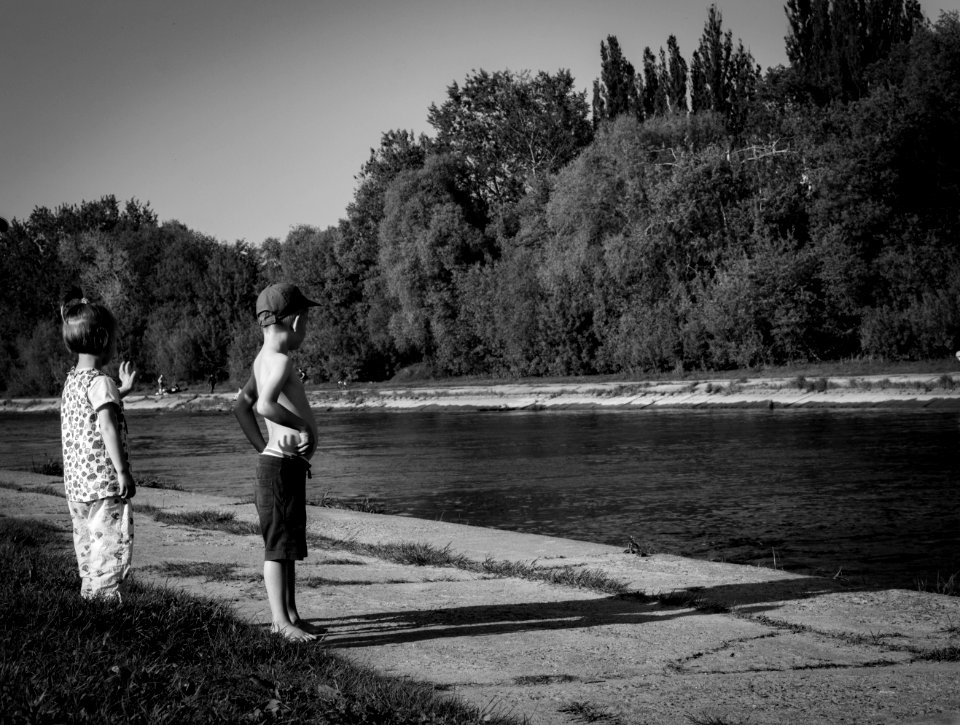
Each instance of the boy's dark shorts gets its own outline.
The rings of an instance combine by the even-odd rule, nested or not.
[[[255,501],[265,546],[264,560],[268,561],[304,559],[307,555],[306,526],[305,479],[310,464],[300,458],[284,458],[260,454],[258,462]]]

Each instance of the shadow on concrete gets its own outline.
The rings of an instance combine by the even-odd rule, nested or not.
[[[446,637],[476,637],[534,631],[577,629],[609,625],[643,625],[678,618],[723,612],[724,607],[746,607],[752,617],[775,609],[784,601],[834,593],[872,590],[877,588],[841,586],[831,581],[805,578],[770,582],[724,585],[676,592],[677,600],[688,599],[688,603],[664,603],[656,599],[630,595],[558,601],[474,605],[458,607],[379,612],[364,615],[314,619],[310,621],[330,629],[329,644],[346,648],[408,643]]]
[[[643,624],[689,612],[661,607],[656,602],[642,603],[616,597],[606,597],[602,599],[474,605],[470,606],[373,613],[366,615],[310,620],[331,630],[329,642],[339,647],[379,646],[458,636],[476,637],[508,634],[529,631],[571,629],[617,624]]]

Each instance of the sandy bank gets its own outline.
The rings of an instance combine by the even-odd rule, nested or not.
[[[388,384],[357,384],[346,389],[313,387],[307,389],[311,404],[319,410],[415,410],[430,409],[475,410],[619,409],[707,408],[744,408],[881,407],[895,406],[960,408],[960,373],[942,373],[832,377],[809,381],[801,389],[795,378],[758,378],[737,380],[580,382],[572,383],[502,383],[457,385],[435,384],[392,386]],[[230,411],[234,396],[233,392],[197,393],[187,392],[161,396],[135,392],[126,399],[127,408],[133,410]],[[0,401],[0,412],[34,412],[55,411],[60,407],[58,398],[15,398]]]

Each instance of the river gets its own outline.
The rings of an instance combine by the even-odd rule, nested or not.
[[[960,416],[957,412],[916,409],[860,410],[733,410],[489,412],[318,412],[321,444],[309,485],[313,498],[325,495],[349,501],[369,500],[392,513],[626,546],[631,536],[646,550],[768,566],[876,583],[908,587],[960,571]],[[129,411],[128,416],[133,467],[137,476],[155,476],[174,481],[189,491],[245,496],[249,492],[256,458],[230,415]],[[25,468],[59,454],[59,420],[56,414],[0,414],[0,468]]]

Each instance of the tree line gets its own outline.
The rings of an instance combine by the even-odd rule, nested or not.
[[[279,278],[295,281],[319,302],[300,360],[315,380],[384,380],[413,365],[434,375],[535,376],[737,368],[860,356],[915,360],[945,355],[960,343],[960,147],[955,142],[960,116],[960,19],[955,12],[925,20],[915,0],[787,0],[786,65],[762,71],[712,6],[689,63],[672,35],[657,53],[646,47],[637,71],[614,35],[600,42],[600,72],[589,99],[568,71],[474,71],[426,110],[432,135],[387,130],[356,176],[355,195],[337,226],[297,226],[283,239],[226,244],[176,222],[159,223],[149,203],[111,198],[35,211],[0,237],[4,314],[0,322],[0,388],[11,394],[56,393],[68,361],[59,339],[58,297],[61,287],[75,282],[113,308],[121,327],[120,354],[169,379],[241,378],[260,340],[252,309],[260,287]]]

